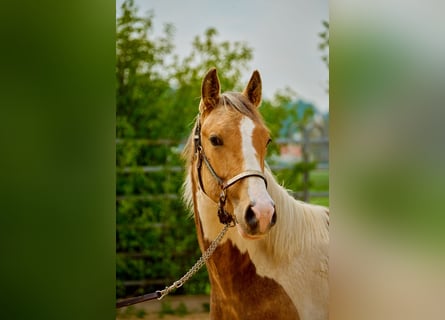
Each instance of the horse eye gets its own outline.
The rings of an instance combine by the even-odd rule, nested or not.
[[[210,137],[210,141],[213,146],[221,146],[223,145],[223,141],[217,136],[213,135]]]

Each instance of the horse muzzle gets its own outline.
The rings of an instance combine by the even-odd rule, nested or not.
[[[272,200],[265,201],[259,201],[251,202],[247,207],[244,212],[243,219],[238,219],[238,231],[244,238],[253,239],[261,238],[264,235],[276,224],[277,220],[277,215],[276,211],[275,206]]]

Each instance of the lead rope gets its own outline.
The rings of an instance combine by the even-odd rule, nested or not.
[[[195,273],[199,271],[206,262],[210,258],[227,231],[230,226],[229,224],[225,224],[224,227],[217,237],[215,238],[207,249],[195,264],[183,277],[176,281],[170,286],[168,286],[162,290],[156,292],[160,294],[158,300],[160,300],[166,295],[178,288],[179,288],[192,277]]]
[[[225,224],[224,227],[215,239],[211,243],[210,245],[198,260],[188,272],[182,277],[178,280],[174,282],[171,286],[167,286],[165,289],[156,291],[156,292],[137,297],[122,300],[116,303],[116,307],[119,308],[131,305],[145,301],[156,299],[160,300],[171,292],[184,285],[193,275],[197,273],[213,254],[219,243],[222,239],[228,230],[231,225],[229,224]]]

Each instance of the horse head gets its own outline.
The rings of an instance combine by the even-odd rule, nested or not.
[[[211,69],[204,78],[202,84],[202,92],[197,123],[195,127],[195,149],[199,155],[197,159],[198,165],[197,173],[202,191],[215,202],[222,204],[224,210],[236,224],[239,232],[244,238],[255,239],[264,236],[276,222],[277,216],[274,203],[267,190],[267,181],[264,175],[265,159],[268,144],[271,140],[269,132],[263,121],[258,109],[261,103],[261,79],[258,71],[254,71],[247,85],[242,93],[229,92],[221,94],[220,85],[216,69]],[[214,214],[212,211],[204,214]]]

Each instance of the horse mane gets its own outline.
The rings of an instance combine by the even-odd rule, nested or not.
[[[329,213],[326,207],[310,204],[294,199],[284,187],[277,183],[270,170],[266,167],[265,174],[268,184],[267,190],[275,203],[278,216],[277,223],[270,231],[266,238],[267,249],[271,255],[277,256],[279,260],[294,257],[297,255],[314,250],[323,242],[327,244],[329,240],[328,225],[329,227]]]

